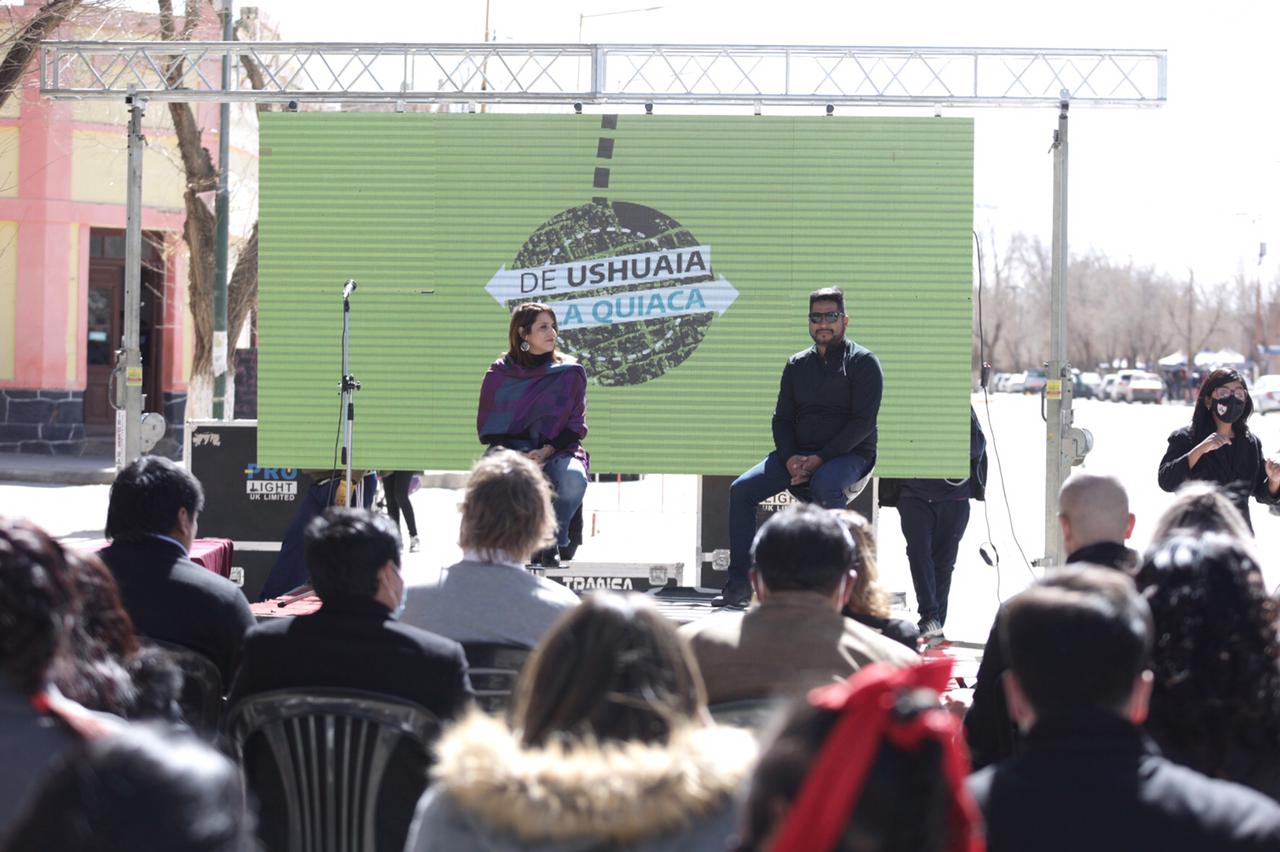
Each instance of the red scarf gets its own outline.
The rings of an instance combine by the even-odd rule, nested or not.
[[[868,665],[844,683],[812,689],[807,699],[814,706],[841,714],[819,752],[783,824],[771,852],[826,852],[835,848],[855,808],[881,742],[887,740],[903,750],[915,750],[924,739],[937,740],[943,749],[943,768],[950,792],[946,852],[985,852],[977,807],[964,784],[969,765],[967,751],[959,734],[959,721],[942,708],[925,710],[906,721],[895,718],[892,708],[899,693],[924,688],[940,694],[946,690],[951,668],[950,659],[929,659],[914,667],[902,669],[881,663]]]

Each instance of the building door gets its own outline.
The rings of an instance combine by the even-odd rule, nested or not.
[[[110,375],[114,366],[114,353],[120,345],[123,331],[123,265],[104,265],[91,262],[88,293],[88,313],[86,354],[87,362],[84,412],[86,433],[103,434],[113,430],[114,420],[113,409],[108,395]]]

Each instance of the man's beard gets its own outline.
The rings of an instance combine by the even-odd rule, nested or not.
[[[818,332],[810,332],[811,337],[816,345],[824,346],[837,345],[844,339],[844,330],[833,330],[830,337],[824,340],[818,336]]]

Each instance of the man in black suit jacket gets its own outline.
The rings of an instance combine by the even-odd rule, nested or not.
[[[111,488],[105,534],[112,543],[99,554],[118,584],[122,600],[140,636],[188,647],[210,658],[220,669],[224,689],[237,667],[242,639],[255,622],[244,595],[235,584],[189,560],[188,553],[196,534],[198,513],[203,508],[203,493],[199,481],[187,470],[164,457],[143,455],[119,473]]]
[[[273,619],[253,628],[245,639],[243,661],[229,696],[230,705],[255,694],[274,690],[347,689],[378,693],[418,704],[442,720],[454,718],[473,697],[465,657],[460,643],[397,621],[404,599],[404,584],[400,574],[400,533],[387,516],[366,510],[333,507],[311,522],[305,534],[305,556],[314,589],[323,602],[320,610],[312,615]],[[378,819],[378,849],[401,848],[426,773],[429,757],[402,744],[391,757]],[[261,835],[268,849],[284,848],[283,827],[268,816],[279,812],[284,794],[271,783],[264,748],[246,746],[247,771],[262,805]]]
[[[1139,726],[1146,720],[1153,678],[1148,668],[1153,630],[1151,611],[1129,577],[1116,570],[1067,567],[1037,582],[1002,609],[1000,621],[1010,668],[1002,680],[1011,714],[1027,738],[1023,754],[975,773],[967,783],[985,817],[989,852],[1036,850],[1040,852],[1131,852],[1138,849],[1219,852],[1280,849],[1280,807],[1266,796],[1237,784],[1208,777],[1167,760]]]

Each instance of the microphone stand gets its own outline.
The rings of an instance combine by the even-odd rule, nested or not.
[[[343,446],[341,459],[345,469],[345,498],[347,507],[352,505],[352,469],[354,414],[353,393],[361,388],[361,384],[349,371],[349,333],[350,297],[357,287],[355,279],[349,279],[344,285],[342,294],[343,302],[343,318],[341,348],[341,406],[345,413]],[[364,505],[358,499],[354,505]]]

